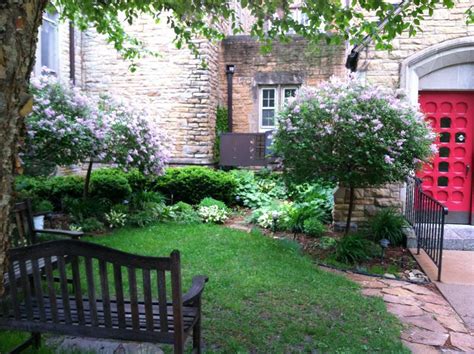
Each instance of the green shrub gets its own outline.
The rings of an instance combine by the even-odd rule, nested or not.
[[[124,173],[118,170],[106,169],[93,171],[90,182],[90,193],[91,197],[106,198],[114,203],[118,203],[129,197],[132,190]]]
[[[153,203],[164,204],[166,199],[161,193],[153,191],[143,190],[139,190],[132,193],[130,200],[131,208],[138,210],[144,210],[149,203]]]
[[[60,205],[61,201],[64,197],[79,198],[83,196],[84,181],[83,177],[79,176],[57,176],[59,177],[54,177],[47,180],[47,185],[49,185],[50,194],[47,198],[56,205]]]
[[[312,217],[307,219],[304,222],[304,232],[308,235],[314,237],[321,237],[327,229],[325,227],[317,217]]]
[[[335,238],[326,236],[322,236],[319,243],[319,247],[324,250],[327,250],[333,248],[337,245],[337,241]]]
[[[369,236],[373,241],[377,242],[384,238],[390,240],[390,245],[397,246],[402,245],[404,241],[404,237],[403,228],[407,226],[407,223],[403,215],[402,215],[393,208],[386,208],[381,210],[373,217],[369,221],[369,226],[368,230]]]
[[[335,253],[335,259],[340,262],[348,264],[354,264],[370,259],[374,254],[374,244],[368,240],[364,238],[361,234],[356,233],[345,236],[337,242]]]
[[[275,200],[283,200],[288,198],[286,187],[283,181],[278,174],[270,173],[267,171],[256,173],[246,170],[234,170],[230,172],[236,181],[235,195],[238,202],[243,205],[253,209],[262,207],[270,204]]]
[[[332,220],[332,212],[334,204],[334,200],[333,196],[334,192],[334,186],[330,184],[316,183],[290,184],[288,185],[290,198],[295,201],[295,207],[304,209],[305,217],[315,216],[319,218],[322,223],[329,224]]]
[[[167,169],[165,175],[158,177],[155,181],[155,189],[161,192],[173,202],[183,201],[194,205],[199,203],[204,197],[211,197],[229,204],[234,203],[234,197],[236,182],[233,176],[225,172],[203,167],[184,167],[182,168],[171,168]]]
[[[61,202],[64,207],[63,210],[71,215],[75,223],[78,224],[82,223],[85,219],[93,217],[100,219],[104,217],[105,212],[111,209],[112,204],[109,199],[105,198],[89,198],[85,199],[81,197],[79,198],[73,198],[66,195]]]
[[[148,190],[151,186],[152,179],[151,177],[144,174],[137,169],[135,168],[125,173],[125,177],[126,177],[131,188],[133,193],[144,190]]]
[[[165,215],[164,214],[164,219],[175,222],[186,224],[200,223],[202,220],[200,216],[196,210],[190,204],[183,202],[179,202],[171,206],[166,207],[164,211]]]
[[[223,202],[210,197],[206,197],[199,203],[199,207],[205,206],[204,207],[216,206],[220,209],[228,210],[226,209],[228,209],[225,203]]]
[[[98,219],[94,217],[90,217],[85,219],[79,223],[75,224],[75,226],[79,227],[82,231],[87,232],[103,232],[105,231],[105,227],[104,223],[98,220]]]
[[[35,200],[32,204],[32,206],[33,212],[37,213],[44,212],[50,212],[54,210],[54,207],[52,203],[47,200],[41,200],[37,201]]]

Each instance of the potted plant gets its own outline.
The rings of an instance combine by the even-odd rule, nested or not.
[[[35,202],[33,206],[33,210],[34,216],[33,215],[34,228],[38,230],[45,228],[44,227],[44,221],[45,215],[53,211],[53,207],[52,203],[47,200],[41,200],[36,203]]]

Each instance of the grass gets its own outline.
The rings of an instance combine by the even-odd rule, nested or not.
[[[202,274],[208,275],[210,280],[206,287],[203,300],[203,326],[204,346],[205,352],[307,352],[315,349],[324,352],[408,352],[402,345],[399,338],[401,326],[394,317],[387,313],[383,301],[377,298],[366,298],[361,295],[357,285],[341,276],[325,272],[316,268],[309,258],[302,256],[294,243],[270,239],[256,232],[250,234],[213,225],[185,225],[162,224],[140,229],[123,229],[112,234],[88,240],[125,251],[144,255],[167,256],[174,248],[181,251],[184,290],[188,288],[193,275]],[[14,344],[4,345],[5,338],[12,338],[12,333],[0,333],[0,353],[10,349]]]

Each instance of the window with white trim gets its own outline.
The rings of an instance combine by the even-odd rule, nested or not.
[[[58,22],[59,16],[57,12],[52,13],[48,12],[43,12],[43,22],[39,30],[37,49],[36,53],[35,74],[40,76],[42,67],[47,67],[55,73],[59,74],[59,43]]]
[[[295,97],[298,86],[287,86],[280,85],[276,86],[264,86],[259,89],[259,131],[266,131],[275,129],[277,123],[276,119],[278,112],[284,107],[289,97]]]

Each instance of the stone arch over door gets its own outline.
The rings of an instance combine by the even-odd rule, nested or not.
[[[423,89],[430,90],[474,90],[474,37],[464,37],[446,41],[424,49],[409,57],[402,62],[400,77],[400,87],[406,91],[412,103],[418,104],[418,92]]]
[[[471,170],[473,163],[473,139],[472,128],[474,121],[474,37],[465,37],[444,42],[425,49],[411,56],[402,62],[400,77],[400,87],[405,89],[411,102],[415,105],[419,103],[433,127],[440,135],[438,143],[441,149],[446,150],[436,156],[431,164],[417,173],[423,180],[423,185],[426,192],[442,202],[450,209],[447,220],[450,223],[474,223],[473,186],[473,174]],[[458,135],[463,139],[458,142]]]

